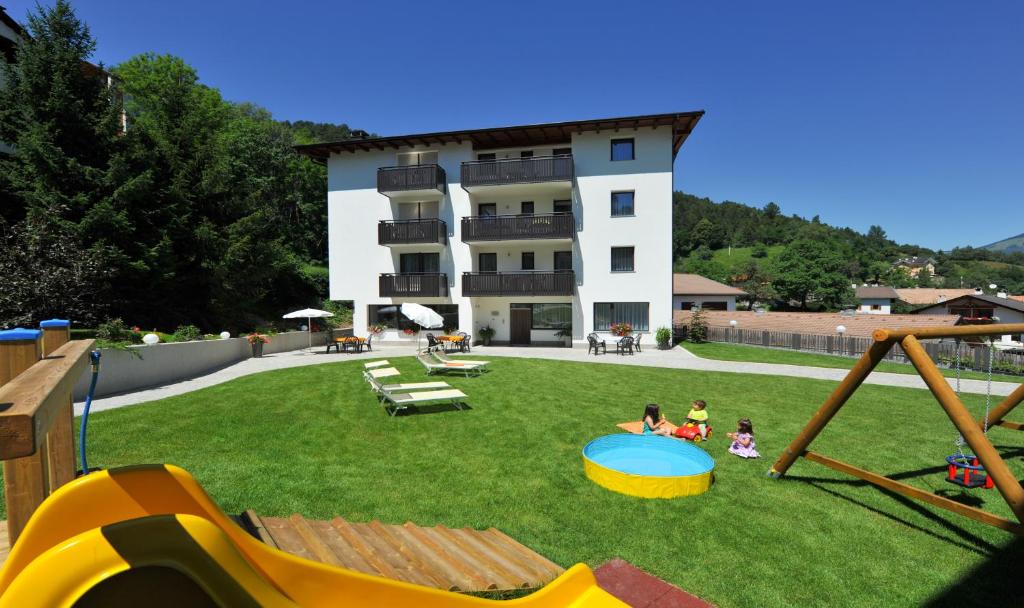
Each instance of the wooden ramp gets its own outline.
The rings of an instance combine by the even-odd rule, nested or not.
[[[241,518],[264,542],[297,556],[370,574],[450,591],[472,592],[538,588],[556,578],[564,569],[497,530],[452,529],[442,526],[422,527],[409,523],[402,525],[387,525],[375,520],[369,523],[351,523],[339,517],[329,521],[308,520],[297,514],[287,518],[259,517],[250,509]]]

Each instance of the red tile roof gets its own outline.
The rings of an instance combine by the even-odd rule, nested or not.
[[[894,329],[908,327],[949,326],[957,325],[960,316],[943,314],[932,315],[872,314],[847,315],[835,313],[773,312],[758,313],[751,311],[719,311],[705,310],[705,317],[710,326],[729,327],[731,320],[736,320],[738,328],[809,334],[830,335],[836,333],[836,327],[840,325],[846,326],[846,336],[870,336],[875,329],[882,328]],[[692,312],[675,310],[673,320],[674,325],[686,325]]]

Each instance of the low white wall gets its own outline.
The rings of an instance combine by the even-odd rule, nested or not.
[[[96,397],[167,384],[203,375],[250,357],[252,348],[244,338],[132,346],[129,351],[116,349],[101,349],[100,373],[95,394]],[[301,349],[309,345],[309,334],[305,332],[288,332],[271,336],[270,343],[264,345],[264,355]],[[92,374],[88,371],[78,381],[74,390],[74,399],[79,402],[85,398]],[[313,346],[323,346],[325,342],[325,333],[313,333],[312,340]]]

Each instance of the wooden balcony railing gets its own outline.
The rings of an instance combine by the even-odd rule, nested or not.
[[[530,239],[573,239],[575,232],[575,221],[572,213],[552,213],[546,214],[493,216],[462,217],[462,238],[463,242]]]
[[[379,296],[384,297],[444,297],[448,295],[448,282],[446,273],[399,273],[397,274],[381,274],[379,278]]]
[[[377,176],[377,186],[378,192],[386,195],[411,191],[430,190],[435,190],[442,194],[446,192],[446,172],[441,166],[434,164],[378,168]]]
[[[378,244],[385,245],[420,244],[447,244],[447,224],[441,219],[411,219],[409,220],[380,220],[378,226]]]
[[[551,156],[466,162],[461,164],[461,184],[463,188],[478,186],[486,186],[567,181],[571,182],[574,175],[573,158],[570,154],[569,155]]]
[[[462,292],[464,296],[558,296],[573,295],[575,284],[574,271],[518,271],[514,272],[479,273],[467,272],[462,275]]]

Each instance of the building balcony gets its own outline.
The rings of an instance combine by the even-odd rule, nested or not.
[[[462,277],[462,296],[571,296],[574,292],[575,282],[574,271],[527,271],[505,272],[465,272]]]
[[[546,214],[464,217],[461,221],[461,233],[463,242],[482,242],[508,240],[573,240],[575,232],[575,219],[572,213],[552,213]]]
[[[379,168],[377,174],[377,186],[378,192],[388,197],[403,196],[413,197],[422,196],[436,197],[446,193],[446,172],[441,166],[434,164],[428,165],[415,165]]]
[[[381,274],[379,278],[379,297],[398,297],[402,298],[421,297],[446,297],[448,293],[448,281],[446,273],[401,273],[397,274]]]
[[[468,191],[481,191],[503,186],[529,184],[544,184],[565,187],[571,187],[574,175],[573,157],[569,155],[475,161],[461,163],[461,186]]]
[[[430,219],[388,220],[378,221],[378,244],[388,246],[415,245],[438,245],[443,246],[447,244],[447,224],[442,220],[434,218]]]

